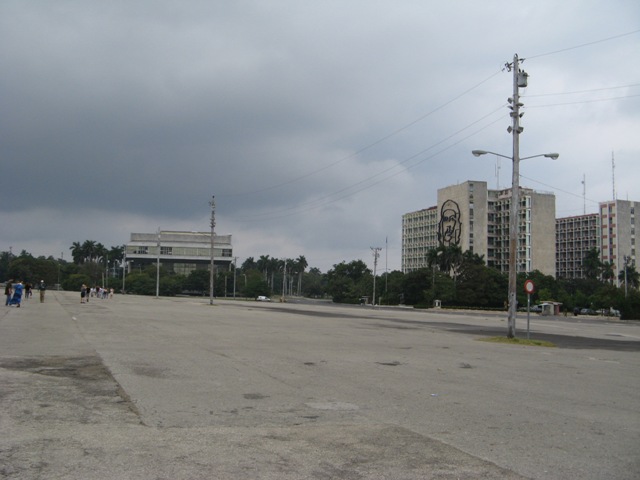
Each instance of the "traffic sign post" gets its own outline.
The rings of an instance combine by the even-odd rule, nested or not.
[[[535,292],[535,286],[532,280],[526,280],[524,285],[524,289],[527,294],[527,339],[530,339],[530,302],[531,294]]]

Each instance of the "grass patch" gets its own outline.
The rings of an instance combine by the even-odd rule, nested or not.
[[[557,346],[554,343],[546,341],[540,340],[517,338],[509,338],[505,337],[492,337],[477,339],[480,341],[495,343],[509,344],[513,345],[534,346],[547,347],[552,348]]]

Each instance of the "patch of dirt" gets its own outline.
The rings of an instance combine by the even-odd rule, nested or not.
[[[98,356],[67,357],[63,356],[42,356],[44,357],[0,358],[0,368],[15,373],[3,379],[3,393],[0,397],[0,408],[15,421],[20,422],[21,416],[26,416],[25,421],[34,417],[44,422],[51,421],[64,421],[85,423],[101,423],[109,419],[123,418],[127,422],[134,420],[139,423],[139,412]]]

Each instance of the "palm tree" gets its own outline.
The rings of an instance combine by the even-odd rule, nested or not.
[[[270,260],[270,259],[269,255],[261,255],[259,259],[256,263],[256,266],[258,270],[264,273],[264,279],[266,283],[268,276],[268,271]]]
[[[270,258],[267,263],[267,271],[271,273],[269,281],[270,287],[273,290],[275,290],[274,285],[274,280],[275,272],[281,269],[281,265],[283,261],[276,258]]]
[[[638,288],[640,281],[640,275],[636,269],[634,265],[627,265],[625,269],[624,267],[619,273],[618,279],[624,283],[626,280],[626,286],[634,288]]]
[[[93,260],[96,250],[96,241],[90,240],[86,240],[82,245],[82,251],[84,260],[82,261],[84,262]]]
[[[597,279],[601,274],[603,269],[603,265],[600,259],[600,254],[598,249],[594,247],[585,253],[582,264],[583,271],[586,278]]]
[[[614,278],[615,278],[615,270],[613,262],[604,262],[602,265],[602,279],[605,281],[609,281],[607,282],[612,283]]]
[[[250,270],[259,269],[253,257],[248,257],[243,263],[240,268],[241,270],[246,272],[246,271]]]
[[[93,261],[97,263],[105,263],[108,255],[108,251],[104,245],[98,242],[97,242],[95,247]]]
[[[120,262],[123,260],[124,256],[124,247],[123,245],[121,246],[113,246],[109,249],[108,254],[109,261],[115,261]]]
[[[298,271],[298,295],[301,295],[302,289],[302,280],[303,274],[308,265],[308,263],[306,260],[305,256],[301,255],[297,258],[296,263],[296,264]]]
[[[75,264],[79,264],[83,263],[84,257],[82,246],[79,242],[73,242],[72,246],[70,248],[73,260]]]

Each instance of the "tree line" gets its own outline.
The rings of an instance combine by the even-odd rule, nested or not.
[[[255,298],[259,295],[274,297],[299,296],[330,299],[338,303],[370,303],[375,296],[377,304],[431,307],[437,299],[446,307],[505,309],[508,286],[507,275],[485,265],[483,257],[455,246],[449,247],[441,246],[427,253],[427,267],[404,274],[400,271],[384,272],[374,278],[373,273],[363,260],[337,263],[326,273],[309,266],[305,257],[279,259],[268,255],[247,258],[239,267],[231,265],[229,269],[216,269],[214,296]],[[17,257],[9,252],[0,252],[0,278],[36,282],[43,278],[48,285],[60,284],[64,290],[78,290],[82,284],[106,286],[136,294],[155,295],[157,268],[152,264],[145,269],[123,274],[124,246],[106,248],[97,241],[73,242],[71,248],[71,261],[50,257],[34,257],[24,250]],[[518,274],[518,285],[523,286],[526,279],[532,279],[537,287],[530,302],[554,301],[562,303],[562,309],[570,313],[576,308],[621,310],[624,319],[640,319],[639,275],[634,265],[628,265],[615,275],[610,264],[600,262],[598,250],[594,248],[585,255],[583,266],[586,279],[557,279],[537,271]],[[194,295],[209,295],[210,275],[207,270],[194,270],[188,275],[177,275],[160,267],[159,293],[164,296],[187,294]],[[518,288],[518,305],[526,306],[527,298],[523,288]],[[621,287],[616,286],[616,275]]]

